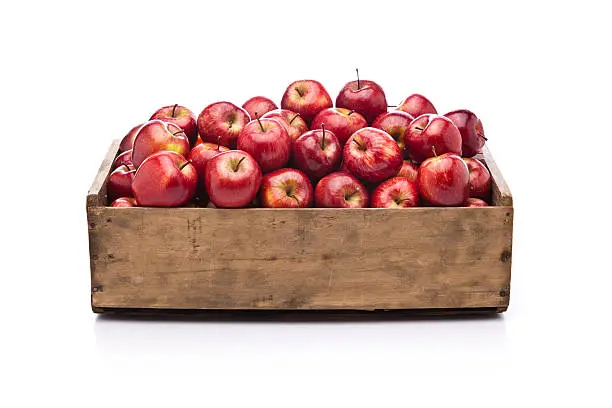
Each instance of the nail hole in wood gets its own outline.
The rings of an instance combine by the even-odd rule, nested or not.
[[[103,286],[99,285],[101,286],[93,286],[92,288],[92,292],[103,292]]]
[[[500,261],[504,263],[508,262],[511,258],[511,251],[507,250],[505,250],[501,253],[500,257]]]
[[[111,223],[112,221],[112,219],[111,218],[107,218],[106,221],[107,223]]]
[[[92,223],[89,224],[89,227],[92,229],[94,229],[96,225],[96,224],[92,222]]]
[[[506,297],[507,295],[507,294],[506,290],[502,290],[499,292],[499,296],[502,297]]]

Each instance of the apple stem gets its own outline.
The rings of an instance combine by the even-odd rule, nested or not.
[[[218,136],[217,145],[217,151],[221,150],[220,149],[220,144],[221,136]]]
[[[296,87],[294,88],[297,93],[298,93],[300,97],[303,97],[304,95],[298,87]]]
[[[355,111],[356,110],[352,110],[346,115],[348,116],[352,115]]]
[[[246,156],[243,156],[236,165],[233,170],[235,171],[233,172],[237,172],[237,171],[241,164],[246,158]]]
[[[358,145],[359,149],[364,150],[365,150],[362,144],[360,144],[357,140],[353,138],[352,141],[356,143]]]
[[[265,132],[265,130],[260,120],[259,116],[257,112],[255,112],[256,119],[258,122],[260,126],[262,132]]]
[[[358,69],[357,67],[356,70],[357,80],[358,90],[360,90],[360,81]]]
[[[391,108],[395,108],[399,106],[397,105],[387,105],[387,107]]]
[[[172,114],[173,119],[175,116],[175,111],[178,105],[179,104],[175,104],[173,107]]]
[[[181,130],[180,130],[178,131],[174,133],[173,132],[173,136],[184,132]]]
[[[477,135],[483,139],[483,140],[488,141],[488,137],[487,139],[484,135],[479,134]]]
[[[300,202],[299,200],[294,194],[290,194],[292,195],[289,195],[289,197],[295,200],[298,204],[299,206]]]
[[[421,131],[425,130],[424,129],[420,127],[416,126],[415,125],[415,129]]]
[[[179,170],[181,170],[189,164],[193,163],[192,162],[192,160],[189,160],[187,161],[183,164],[180,166],[179,165]]]
[[[436,156],[437,158],[437,154],[436,151],[435,146],[432,146],[432,150],[435,158]]]
[[[325,138],[326,134],[325,133],[325,127],[324,123],[321,123],[322,133],[321,149],[324,150],[326,145],[325,144]]]
[[[301,115],[298,113],[289,121],[290,126],[294,120]]]

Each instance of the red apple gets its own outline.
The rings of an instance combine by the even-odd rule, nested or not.
[[[183,130],[189,141],[191,147],[195,146],[198,135],[196,120],[194,113],[186,107],[176,104],[174,105],[166,106],[159,109],[151,116],[150,120],[158,119],[168,123],[173,123]]]
[[[137,203],[135,199],[131,197],[120,197],[113,201],[110,206],[113,207],[136,207]]]
[[[289,110],[283,109],[276,109],[265,114],[260,118],[271,118],[279,120],[285,127],[292,141],[298,140],[297,139],[308,130],[308,127],[305,121],[301,118],[299,114]]]
[[[315,199],[316,207],[327,208],[363,208],[368,206],[368,201],[369,197],[366,189],[360,181],[351,174],[343,172],[336,172],[328,175],[321,179],[317,184],[315,190]]]
[[[132,154],[132,163],[138,168],[146,158],[157,152],[164,151],[174,151],[186,157],[190,149],[189,141],[181,128],[174,124],[165,122],[158,120],[152,120],[142,126],[135,139]]]
[[[231,150],[230,149],[222,145],[203,142],[203,143],[196,145],[189,153],[188,159],[196,169],[198,181],[198,194],[200,198],[205,198],[205,177],[206,165],[211,158],[222,152]]]
[[[128,150],[131,150],[133,147],[134,140],[137,134],[140,129],[144,124],[142,123],[133,127],[123,138],[120,143],[119,149],[122,153]]]
[[[287,168],[283,168],[264,175],[261,185],[260,194],[260,200],[263,207],[272,208],[303,208],[312,206],[313,196],[313,188],[311,183],[307,176],[299,170]]]
[[[324,125],[323,129],[312,130],[305,133],[293,143],[293,159],[295,166],[311,178],[317,180],[334,171],[339,167],[342,154],[342,149],[334,133],[326,130]]]
[[[456,126],[447,118],[443,116],[431,114],[426,114],[418,117],[411,123],[405,136],[404,141],[411,158],[417,162],[421,162],[428,158],[446,153],[453,153],[461,156],[461,136]]]
[[[197,124],[199,135],[203,142],[217,143],[219,135],[221,138],[220,143],[232,149],[236,148],[236,144],[237,138],[243,128],[251,119],[248,113],[243,109],[229,102],[217,102],[205,107],[198,117]]]
[[[380,184],[372,193],[371,207],[376,208],[406,208],[419,206],[419,195],[417,185],[406,177],[393,177]]]
[[[203,142],[199,135],[198,135],[195,145],[196,146],[203,143]]]
[[[145,159],[136,172],[132,185],[134,196],[140,206],[163,207],[174,207],[183,205],[189,202],[194,195],[197,184],[197,173],[194,166],[180,154],[174,151],[161,151]]]
[[[120,197],[125,197],[123,196],[133,197],[132,184],[134,177],[135,169],[133,166],[124,164],[113,171],[109,176],[107,184],[107,197],[111,202]]]
[[[283,167],[288,163],[291,153],[291,140],[283,126],[280,122],[275,119],[262,119],[258,118],[244,126],[238,138],[237,148],[250,154],[257,162],[260,165],[262,172],[266,173]]]
[[[456,110],[443,115],[452,121],[458,129],[462,138],[462,153],[464,157],[471,157],[480,152],[485,143],[486,139],[482,123],[473,112],[466,110]]]
[[[450,153],[444,154],[427,159],[420,165],[418,173],[418,185],[420,196],[430,204],[436,206],[461,206],[465,204],[469,196],[469,171],[467,166],[460,156]]]
[[[261,184],[262,174],[260,167],[256,160],[249,153],[239,150],[231,150],[219,154],[210,159],[206,167],[205,182],[206,190],[211,201],[216,207],[235,208],[243,207],[249,205],[255,197]]]
[[[351,136],[344,147],[343,155],[343,159],[346,164],[346,168],[354,175],[367,182],[374,183],[380,182],[397,174],[402,165],[402,155],[399,146],[391,136],[382,130],[370,127],[358,130]]]
[[[478,198],[468,198],[468,199],[465,206],[468,207],[485,207],[489,205],[484,201]]]
[[[122,165],[132,165],[133,167],[132,156],[132,149],[125,151],[117,156],[114,161],[112,167],[112,169],[116,169]]]
[[[485,165],[478,160],[473,158],[465,158],[463,159],[468,167],[469,173],[469,196],[487,201],[491,198],[491,176],[489,171]]]
[[[396,175],[396,177],[404,177],[415,183],[417,182],[418,171],[419,165],[409,160],[404,160],[400,169]]]
[[[249,115],[252,119],[257,116],[262,117],[266,113],[270,111],[275,110],[279,107],[271,100],[265,97],[261,96],[255,96],[246,101],[242,106],[243,109],[246,110]]]
[[[368,124],[363,116],[355,111],[342,108],[328,108],[318,113],[312,122],[311,130],[316,129],[321,129],[323,124],[327,130],[333,132],[342,148],[348,139],[355,131],[368,126]]]
[[[400,150],[405,151],[405,145],[404,138],[410,124],[415,119],[409,114],[402,111],[395,110],[390,112],[384,113],[377,117],[372,124],[372,127],[380,129],[386,132],[393,137],[394,140],[398,143]]]
[[[414,94],[409,96],[400,103],[397,108],[399,110],[408,113],[415,118],[424,114],[438,114],[434,106],[427,98],[422,95],[418,94]]]
[[[365,80],[360,80],[357,70],[357,80],[348,82],[341,90],[336,99],[336,107],[354,110],[362,115],[370,124],[381,114],[387,111],[387,101],[383,89],[376,82]]]
[[[299,113],[308,125],[316,115],[323,110],[332,107],[332,101],[328,93],[320,82],[313,80],[300,80],[292,83],[288,86],[282,98],[281,103],[282,109],[287,109]]]

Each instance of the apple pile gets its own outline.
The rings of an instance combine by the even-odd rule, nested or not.
[[[181,105],[166,106],[156,111],[148,121],[131,129],[123,139],[107,183],[107,195],[113,207],[151,206],[155,207],[202,206],[225,208],[257,207],[282,208],[316,207],[335,208],[406,208],[420,206],[487,206],[491,195],[491,177],[487,168],[473,156],[480,152],[486,140],[481,120],[469,110],[456,110],[441,116],[427,98],[418,94],[411,95],[395,108],[390,110],[383,90],[377,83],[356,78],[342,88],[333,107],[332,99],[321,83],[313,80],[302,80],[291,83],[282,97],[280,110],[272,100],[261,96],[252,97],[240,107],[225,101],[214,103],[204,108],[197,118],[191,110]]]

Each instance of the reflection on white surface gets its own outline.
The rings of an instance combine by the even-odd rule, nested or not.
[[[507,369],[509,351],[506,342],[504,317],[496,316],[490,318],[376,321],[278,322],[219,321],[119,320],[99,316],[94,323],[98,361],[112,372],[149,368],[156,371],[162,369],[221,375],[260,372],[276,372],[280,374],[291,370],[292,375],[334,371],[351,372],[357,375],[364,370],[372,371],[379,367],[395,367],[397,374],[434,374],[444,367],[445,374],[465,375],[467,371],[489,375],[498,370]]]

